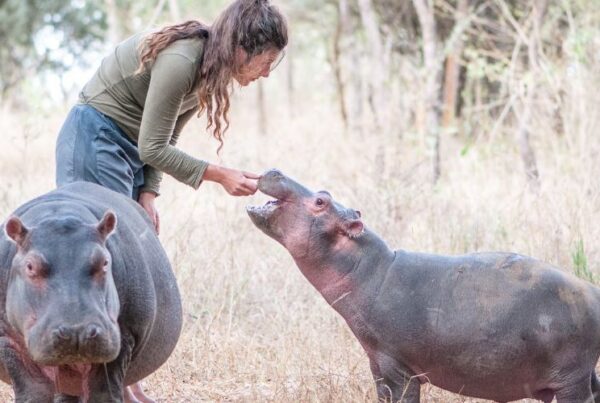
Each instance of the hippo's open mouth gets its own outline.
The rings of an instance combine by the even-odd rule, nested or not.
[[[277,210],[277,209],[282,203],[282,201],[277,199],[267,201],[264,205],[256,206],[247,206],[246,210],[253,220],[265,220],[269,218],[273,212]]]
[[[273,222],[282,210],[282,206],[293,204],[300,197],[309,196],[313,193],[277,170],[273,169],[264,173],[258,180],[258,189],[264,194],[274,199],[261,206],[248,206],[246,209],[254,224],[263,230]]]

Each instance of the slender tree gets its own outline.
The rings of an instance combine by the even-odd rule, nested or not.
[[[439,45],[437,36],[435,15],[434,14],[434,5],[432,0],[412,0],[417,13],[422,35],[423,74],[424,78],[423,93],[424,98],[425,120],[425,135],[430,148],[432,163],[432,179],[433,183],[437,182],[441,174],[440,157],[440,127],[439,123],[440,107],[440,101],[439,96],[440,90],[442,69],[439,54]]]

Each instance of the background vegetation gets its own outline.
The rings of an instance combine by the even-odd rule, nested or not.
[[[217,143],[205,132],[205,119],[193,120],[183,133],[181,147],[192,154],[216,163],[258,172],[275,166],[313,189],[328,189],[341,204],[361,210],[366,224],[396,248],[453,254],[487,250],[512,251],[534,256],[594,282],[600,260],[600,140],[597,133],[600,105],[600,3],[596,0],[433,0],[275,0],[287,15],[292,32],[287,57],[269,79],[235,92],[231,126],[221,157],[216,156]],[[184,299],[185,327],[177,349],[168,363],[146,381],[147,392],[161,401],[365,401],[375,397],[366,356],[343,322],[302,277],[285,250],[251,226],[243,206],[265,202],[266,197],[232,198],[214,184],[204,184],[197,193],[167,177],[158,204],[163,222],[161,238],[171,258]],[[98,65],[103,54],[132,32],[194,17],[209,23],[227,2],[218,0],[105,0],[101,2],[46,0],[0,0],[0,217],[5,217],[21,203],[54,187],[54,142],[61,125],[79,90]],[[476,402],[426,385],[421,395],[424,402]],[[8,400],[12,393],[7,385],[0,387],[0,400]]]

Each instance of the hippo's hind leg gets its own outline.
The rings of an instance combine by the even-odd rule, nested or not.
[[[377,354],[377,356],[370,358],[370,364],[372,373],[376,383],[378,398],[379,402],[385,402],[420,403],[420,381],[406,368],[393,359],[382,354]]]
[[[591,377],[591,388],[594,400],[593,399],[594,403],[600,403],[600,381],[595,371],[593,371]]]
[[[556,390],[556,399],[557,403],[594,403],[594,398],[592,394],[592,378],[588,376],[563,388]]]

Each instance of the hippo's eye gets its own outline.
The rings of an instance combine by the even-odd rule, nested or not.
[[[37,262],[29,260],[27,260],[24,265],[25,273],[29,278],[36,278],[46,276],[46,269],[41,265]]]
[[[108,260],[105,259],[102,264],[100,272],[104,273],[108,272]]]
[[[316,205],[319,206],[323,206],[325,204],[323,199],[319,198],[317,198],[316,201]]]

